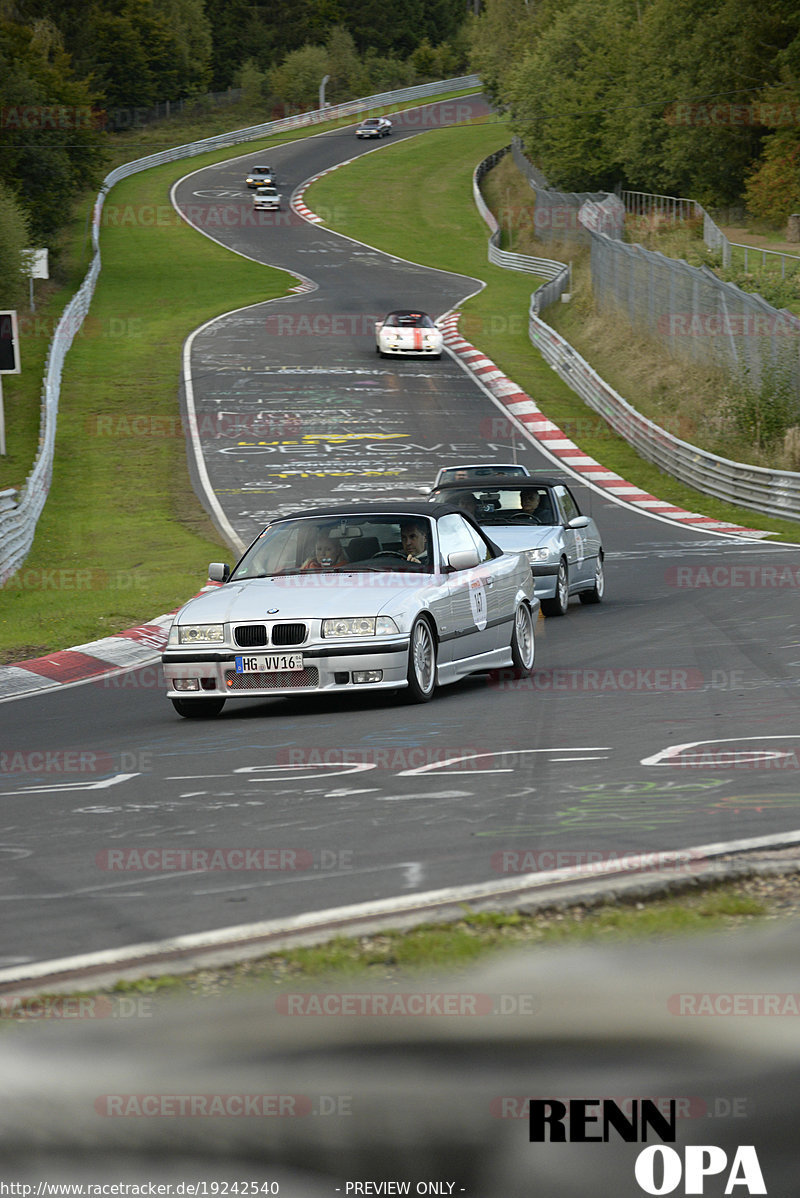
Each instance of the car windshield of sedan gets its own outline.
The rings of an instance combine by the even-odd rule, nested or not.
[[[430,558],[432,539],[431,521],[423,517],[396,515],[356,515],[338,517],[306,518],[280,521],[268,526],[246,552],[230,576],[230,581],[244,581],[252,578],[291,574],[317,574],[321,572],[426,572],[433,569]]]
[[[268,166],[256,166],[251,169],[251,175],[271,175],[273,170]]]
[[[434,322],[427,314],[404,311],[397,311],[389,314],[384,322],[384,327],[402,327],[425,328],[434,328]]]
[[[523,477],[528,477],[528,472],[524,466],[508,465],[490,465],[483,466],[456,466],[443,468],[439,473],[439,482],[466,480],[494,475],[503,475]]]
[[[498,526],[509,524],[524,524],[551,525],[558,522],[550,488],[536,485],[502,489],[488,489],[478,486],[471,489],[467,483],[463,489],[448,488],[434,491],[429,498],[435,502],[445,502],[462,509],[481,525]]]

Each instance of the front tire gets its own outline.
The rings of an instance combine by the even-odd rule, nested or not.
[[[569,601],[569,593],[568,570],[566,560],[562,558],[559,565],[556,584],[555,597],[541,600],[541,608],[546,617],[563,617],[567,613]]]
[[[515,612],[514,623],[511,640],[511,653],[513,666],[516,674],[519,678],[529,673],[533,669],[535,654],[534,629],[532,613],[527,603],[521,603]]]
[[[594,604],[599,604],[603,598],[605,585],[604,580],[604,571],[603,556],[600,552],[598,556],[595,576],[594,587],[588,591],[581,592],[579,596],[581,603],[589,605]]]
[[[407,678],[407,701],[415,703],[423,703],[429,701],[433,696],[436,684],[436,643],[431,626],[425,618],[419,617],[411,629]]]
[[[213,718],[221,712],[225,703],[225,698],[211,698],[185,699],[172,697],[171,701],[176,712],[183,717],[192,719]]]

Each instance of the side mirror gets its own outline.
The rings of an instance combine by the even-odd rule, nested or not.
[[[588,527],[590,522],[587,516],[582,515],[574,518],[568,522],[567,527],[575,530]]]
[[[451,569],[458,571],[474,568],[480,564],[480,557],[477,548],[452,552],[448,557],[448,563]]]
[[[212,582],[216,582],[225,583],[230,575],[230,566],[226,563],[213,562],[209,564],[208,571],[208,579]]]

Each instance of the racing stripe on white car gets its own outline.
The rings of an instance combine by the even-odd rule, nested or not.
[[[762,531],[719,520],[683,509],[649,494],[608,469],[582,450],[556,425],[543,414],[533,399],[504,374],[484,353],[465,340],[458,331],[459,312],[453,312],[437,323],[442,330],[445,344],[507,410],[550,454],[588,481],[614,495],[618,500],[691,526],[748,537],[762,537],[769,534]]]

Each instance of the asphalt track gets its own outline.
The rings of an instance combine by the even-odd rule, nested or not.
[[[181,721],[166,702],[158,669],[150,667],[4,704],[0,902],[3,914],[2,967],[372,900],[494,880],[567,863],[793,831],[799,824],[797,549],[720,536],[648,516],[579,484],[578,499],[601,526],[607,550],[608,598],[600,608],[572,604],[567,618],[540,622],[535,675],[519,684],[477,677],[441,691],[432,704],[416,708],[373,696],[229,703],[219,720],[206,724]],[[245,542],[268,514],[377,491],[419,496],[441,464],[477,458],[507,459],[511,450],[509,423],[457,362],[378,361],[370,322],[393,307],[412,305],[442,316],[479,287],[480,281],[422,269],[292,217],[253,225],[243,178],[261,151],[188,175],[175,189],[175,201],[203,231],[238,252],[293,272],[303,292],[219,318],[198,331],[186,348],[186,375],[198,417],[203,466],[215,499],[209,508]],[[313,174],[375,147],[340,129],[270,151],[284,197]],[[552,468],[551,460],[518,430],[519,459],[533,468]],[[429,117],[397,117],[395,137],[414,136],[448,117]],[[209,869],[203,851],[225,849],[220,867]],[[247,849],[264,851],[261,859],[236,857]]]

